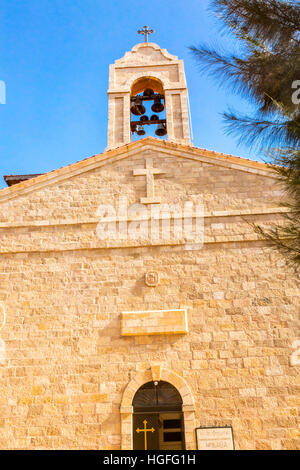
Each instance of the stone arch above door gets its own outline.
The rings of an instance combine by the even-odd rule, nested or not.
[[[131,450],[133,445],[132,442],[132,421],[133,409],[132,402],[136,392],[144,384],[151,381],[160,381],[162,380],[171,384],[178,390],[182,398],[182,409],[184,417],[185,438],[186,448],[188,450],[192,450],[196,449],[195,434],[195,409],[194,398],[188,385],[184,379],[178,374],[166,368],[159,365],[154,365],[145,370],[138,372],[134,378],[130,381],[125,390],[123,396],[120,409],[121,415],[121,450]]]

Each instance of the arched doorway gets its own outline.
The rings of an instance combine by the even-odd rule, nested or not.
[[[133,428],[132,432],[133,436],[133,450],[185,450],[184,425],[182,406],[183,402],[180,394],[176,388],[171,384],[165,381],[152,381],[146,383],[139,388],[135,394],[132,402],[133,408]]]
[[[195,406],[194,399],[189,386],[183,377],[171,370],[156,363],[149,367],[138,372],[134,375],[124,390],[120,408],[121,420],[121,450],[133,450],[133,400],[137,391],[145,384],[152,381],[156,382],[164,381],[173,385],[180,394],[182,401],[182,410],[184,417],[184,423],[185,445],[186,450],[195,450],[196,446],[195,429],[196,425],[195,418]]]

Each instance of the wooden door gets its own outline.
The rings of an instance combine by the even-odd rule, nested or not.
[[[159,450],[184,450],[184,435],[182,413],[159,413]]]

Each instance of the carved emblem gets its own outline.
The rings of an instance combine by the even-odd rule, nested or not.
[[[145,274],[145,282],[147,286],[152,287],[156,287],[159,283],[159,276],[158,272],[154,271],[150,271]]]

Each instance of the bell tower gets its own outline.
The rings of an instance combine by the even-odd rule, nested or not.
[[[137,44],[130,52],[126,52],[123,58],[116,60],[114,64],[110,65],[109,74],[108,105],[108,139],[107,150],[113,149],[129,143],[137,136],[147,135],[151,125],[155,126],[155,137],[165,137],[168,141],[186,144],[191,144],[188,108],[188,95],[183,61],[168,53],[165,49],[161,49],[157,44],[148,42],[148,35],[154,32],[145,27],[137,33],[144,35],[144,42]],[[149,116],[146,113],[146,106],[151,106]]]

